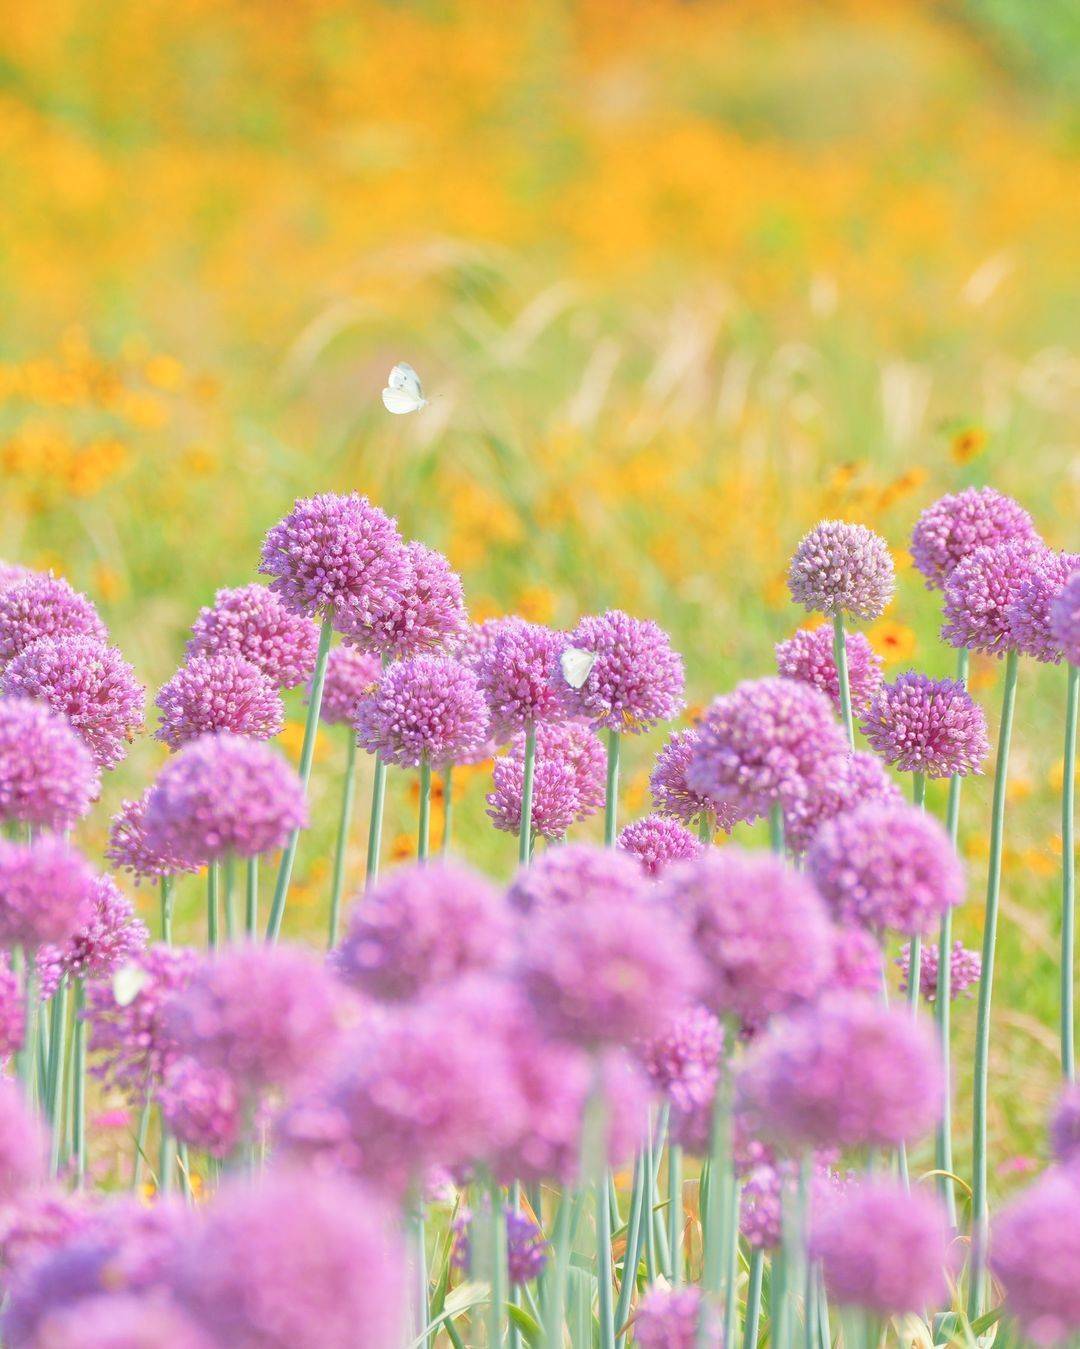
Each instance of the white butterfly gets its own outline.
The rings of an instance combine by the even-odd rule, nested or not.
[[[118,1006],[125,1007],[132,1003],[149,981],[150,977],[147,971],[134,964],[126,964],[117,969],[113,976],[113,995]]]
[[[396,415],[402,415],[414,412],[426,406],[428,401],[423,397],[420,381],[414,369],[406,363],[402,362],[395,365],[389,374],[387,387],[382,390],[382,400],[387,410]]]
[[[563,676],[569,686],[576,690],[581,688],[588,678],[597,660],[597,653],[577,648],[569,647],[560,655],[560,665]]]

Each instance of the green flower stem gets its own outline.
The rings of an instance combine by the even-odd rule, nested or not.
[[[173,895],[174,877],[166,874],[161,876],[159,881],[160,895],[161,929],[162,941],[166,944],[172,944],[173,924]]]
[[[231,943],[235,941],[237,936],[237,921],[235,907],[235,859],[230,853],[225,859],[222,865],[223,889],[223,906],[227,941]]]
[[[211,861],[207,868],[207,934],[208,946],[210,950],[215,950],[219,944],[219,918],[220,864],[216,861]]]
[[[1080,702],[1080,666],[1069,664],[1067,682],[1063,780],[1062,789],[1062,913],[1061,986],[1061,1046],[1062,1068],[1066,1080],[1073,1081],[1076,1075],[1075,1056],[1075,831],[1075,789],[1078,706]]]
[[[986,1251],[989,1227],[988,1212],[988,1164],[987,1147],[989,1058],[991,1005],[999,907],[1009,753],[1014,714],[1019,655],[1011,650],[1006,656],[1002,710],[994,780],[981,978],[979,988],[974,1065],[972,1232],[973,1241],[968,1306],[972,1320],[984,1311],[986,1284]]]
[[[306,793],[310,780],[329,652],[332,636],[332,609],[328,609],[322,621],[315,668],[313,675],[299,767],[299,774]],[[270,941],[277,941],[281,931],[290,883],[301,832],[299,828],[291,833],[280,860],[268,925],[267,936]]]
[[[519,838],[519,863],[527,866],[531,858],[532,842],[532,833],[531,829],[536,748],[536,725],[530,723],[525,730],[524,762],[522,798]]]
[[[411,1241],[415,1263],[415,1311],[417,1335],[421,1337],[421,1345],[425,1347],[430,1343],[430,1338],[426,1332],[430,1318],[429,1277],[428,1273],[426,1239],[426,1224],[423,1200],[418,1197],[415,1209],[409,1222]]]
[[[646,1187],[645,1204],[645,1242],[646,1276],[648,1285],[654,1283],[660,1271],[657,1256],[656,1234],[653,1220],[654,1208],[652,1179],[654,1172],[654,1148],[652,1124],[650,1120],[643,1152],[644,1170],[644,1178]]]
[[[778,802],[773,802],[770,808],[769,821],[769,835],[771,852],[783,857],[785,850],[784,824],[782,805]]]
[[[253,939],[258,931],[259,917],[259,858],[256,854],[248,859],[246,873],[245,900],[245,929],[248,936]]]
[[[145,1156],[148,1136],[151,1108],[151,1102],[149,1096],[141,1110],[138,1125],[131,1188],[132,1192],[137,1192],[139,1188]],[[76,1144],[75,1151],[76,1159],[80,1154]]]
[[[732,1151],[732,1076],[729,1062],[722,1062],[713,1110],[708,1174],[705,1180],[703,1231],[702,1313],[698,1323],[698,1349],[705,1349],[709,1342],[709,1303],[715,1305],[730,1273],[728,1227],[730,1223],[735,1185]],[[734,1028],[729,1022],[725,1027],[725,1045],[733,1044]]]
[[[380,754],[375,754],[373,765],[372,796],[367,851],[365,884],[367,888],[373,884],[378,875],[380,860],[382,828],[385,804],[386,766]]]
[[[922,939],[920,934],[916,933],[911,936],[909,944],[909,966],[907,999],[913,1015],[917,1014],[921,983]],[[920,809],[925,809],[926,778],[924,773],[916,771],[913,775],[913,804]],[[939,949],[939,967],[941,963],[941,953]]]
[[[712,845],[715,829],[715,815],[709,811],[704,811],[699,818],[698,825],[698,834],[700,842],[706,846]]]
[[[616,730],[609,730],[608,734],[605,803],[604,838],[605,846],[614,846],[616,840],[620,762],[621,754],[621,736]]]
[[[72,1038],[72,1153],[75,1163],[76,1185],[80,1189],[85,1182],[87,1167],[86,1103],[87,1064],[87,1029],[84,1017],[85,1005],[85,986],[82,979],[76,979],[74,989],[74,1014]]]
[[[726,1195],[728,1206],[725,1237],[726,1241],[724,1311],[724,1344],[734,1344],[736,1336],[737,1304],[736,1290],[738,1271],[740,1182],[733,1171],[726,1181]]]
[[[683,1197],[684,1179],[683,1149],[672,1141],[668,1150],[668,1227],[672,1285],[677,1288],[681,1286],[685,1277],[683,1243],[684,1219]]]
[[[763,1248],[755,1247],[751,1253],[747,1294],[743,1340],[743,1349],[756,1349],[759,1334],[765,1254]]]
[[[453,765],[448,765],[443,773],[443,830],[440,847],[441,854],[445,856],[449,853],[452,833],[453,813]]]
[[[177,1142],[174,1135],[168,1130],[162,1116],[159,1155],[158,1191],[163,1195],[168,1195],[173,1192],[174,1182],[174,1173],[176,1169],[177,1155]]]
[[[551,1256],[545,1281],[543,1303],[543,1349],[563,1349],[567,1281],[576,1228],[588,1194],[587,1187],[581,1187],[578,1191],[564,1190],[559,1203],[551,1240]]]
[[[26,949],[23,954],[24,1000],[24,1044],[18,1056],[18,1076],[23,1085],[27,1102],[32,1106],[37,1101],[40,1012],[36,958],[34,950]]]
[[[62,1111],[61,1097],[63,1081],[63,1071],[66,1052],[66,1035],[68,1015],[69,993],[67,977],[63,975],[60,983],[49,1002],[49,1030],[45,1080],[44,1102],[46,1115],[53,1128],[54,1142],[62,1130],[58,1127]]]
[[[488,1221],[490,1225],[489,1252],[491,1266],[488,1344],[492,1349],[505,1343],[503,1328],[503,1312],[506,1301],[508,1281],[506,1227],[503,1214],[503,1199],[501,1189],[493,1179],[489,1183],[489,1210]]]
[[[615,1349],[615,1333],[614,1310],[612,1303],[612,1229],[606,1170],[602,1170],[594,1186],[597,1233],[597,1260],[599,1343],[600,1349]]]
[[[843,615],[839,613],[833,616],[833,653],[838,676],[841,710],[841,716],[850,746],[854,748],[855,742],[844,624]]]
[[[621,1282],[615,1315],[615,1325],[618,1333],[616,1343],[617,1349],[622,1349],[626,1337],[623,1329],[629,1317],[631,1299],[636,1283],[643,1233],[642,1223],[643,1213],[646,1206],[647,1180],[646,1160],[643,1152],[639,1152],[636,1160],[630,1210],[627,1223],[626,1242]]]
[[[955,1187],[951,1177],[954,1171],[952,1139],[951,1010],[952,909],[947,908],[941,919],[939,934],[939,949],[935,1018],[942,1051],[944,1085],[942,1117],[937,1130],[935,1151],[938,1189],[945,1204],[952,1229],[956,1230],[957,1218]],[[946,818],[946,827],[953,849],[957,848],[962,777],[954,774],[950,779]],[[969,667],[969,652],[963,647],[958,653],[957,680],[966,687]]]
[[[337,944],[341,903],[344,885],[347,848],[355,795],[356,764],[357,750],[356,738],[351,726],[347,726],[346,762],[333,863],[328,928],[328,947],[332,949]]]
[[[425,862],[429,856],[431,783],[431,766],[425,754],[421,760],[420,767],[417,854],[419,862]]]

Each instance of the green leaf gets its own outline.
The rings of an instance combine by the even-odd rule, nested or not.
[[[542,1331],[538,1322],[527,1310],[512,1303],[508,1303],[506,1308],[509,1318],[530,1345],[539,1345],[542,1337]]]

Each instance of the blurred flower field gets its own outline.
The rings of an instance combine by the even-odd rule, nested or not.
[[[1076,116],[1061,93],[1068,7],[1047,3],[1042,24],[1005,5],[769,0],[704,3],[528,0],[511,15],[479,0],[391,3],[42,0],[9,13],[0,63],[0,459],[4,558],[60,571],[95,598],[137,672],[154,688],[174,671],[192,618],[217,587],[252,580],[262,534],[301,492],[360,489],[400,518],[402,530],[444,550],[463,575],[474,618],[513,610],[557,626],[611,603],[662,622],[686,657],[692,697],[702,700],[771,665],[772,645],[800,624],[783,579],[793,544],[823,514],[869,523],[890,541],[901,576],[897,603],[868,633],[894,674],[909,665],[951,674],[951,655],[935,640],[940,607],[911,568],[906,546],[914,516],[941,492],[987,482],[1020,498],[1052,546],[1068,546],[1080,499],[1075,411],[1080,369],[1067,344],[1077,303]],[[993,1060],[995,1136],[1013,1139],[1000,1185],[1044,1152],[1043,1123],[1057,1084],[1054,990],[1059,824],[1061,671],[1024,664],[1019,694]],[[513,867],[513,845],[483,825],[487,770],[458,773],[455,827],[495,872]],[[985,782],[966,796],[961,844],[972,865],[959,936],[979,932],[988,794]],[[397,358],[418,368],[432,402],[417,418],[389,419],[377,395]],[[288,921],[299,926],[325,905],[326,866],[305,843]],[[312,808],[330,837],[344,746],[324,737]],[[414,803],[400,784],[388,807],[388,849],[410,856]],[[644,806],[653,739],[631,747],[627,809]],[[999,666],[975,660],[972,690],[996,710]],[[956,1065],[964,1073],[974,1015],[958,1006]],[[159,751],[142,741],[127,772],[142,781]],[[284,744],[298,753],[302,708],[297,698]]]

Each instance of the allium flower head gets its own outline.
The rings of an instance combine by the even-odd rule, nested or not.
[[[553,1036],[586,1046],[626,1045],[669,1023],[696,994],[701,973],[698,960],[681,923],[651,897],[627,903],[607,895],[562,906],[541,906],[526,922],[519,959],[520,978],[542,1022]]]
[[[702,850],[702,845],[692,832],[676,820],[655,813],[629,824],[618,834],[617,847],[638,858],[646,874],[654,878],[673,863],[690,860],[698,856]]]
[[[20,980],[12,966],[10,957],[6,951],[0,951],[0,1066],[23,1045],[25,1029],[25,1000]]]
[[[381,661],[377,655],[362,651],[347,643],[332,649],[329,654],[319,718],[327,725],[347,724],[352,726],[361,701],[372,693],[382,673]],[[310,701],[310,684],[306,700]]]
[[[906,772],[918,772],[934,779],[978,773],[989,749],[985,714],[960,681],[949,679],[936,680],[918,672],[907,672],[883,687],[866,714],[861,729],[871,745],[890,764]]]
[[[861,994],[837,994],[777,1022],[754,1045],[738,1079],[740,1103],[761,1135],[791,1147],[895,1146],[921,1137],[932,1128],[940,1116],[943,1094],[941,1059],[933,1031],[903,1009],[888,1009]]]
[[[845,748],[841,754],[823,759],[801,783],[801,789],[785,793],[783,815],[786,847],[795,857],[802,857],[824,823],[861,805],[872,803],[904,804],[905,797],[877,757],[871,753],[860,751],[850,752]]]
[[[1008,619],[1013,642],[1019,653],[1047,663],[1060,663],[1063,655],[1062,644],[1052,629],[1050,615],[1051,606],[1073,573],[1080,570],[1080,554],[1055,552],[1048,549],[1035,554],[1030,567],[1021,581],[1008,611]]]
[[[964,871],[944,828],[936,819],[914,806],[872,803],[838,816],[820,828],[807,854],[807,871],[838,922],[858,923],[873,930],[890,929],[909,934],[927,934],[946,911],[964,901],[965,889]]]
[[[443,554],[419,542],[404,544],[407,578],[400,599],[372,620],[361,619],[355,628],[349,615],[342,612],[337,621],[337,628],[363,650],[396,659],[448,650],[467,628],[468,618],[461,580]]]
[[[955,941],[951,952],[950,967],[950,997],[953,1001],[969,990],[981,978],[982,962],[980,953],[965,948],[961,941]],[[922,946],[920,965],[920,994],[929,1002],[935,1002],[938,994],[939,964],[939,947],[935,943]],[[901,991],[907,993],[910,983],[910,943],[905,943],[896,962],[903,974]]]
[[[196,656],[178,670],[157,694],[156,705],[161,710],[160,725],[154,736],[175,749],[203,735],[225,732],[255,740],[270,739],[280,733],[284,724],[284,708],[280,695],[272,682],[260,669],[244,658],[230,653],[221,653],[209,656]]]
[[[99,790],[99,774],[90,752],[63,716],[41,703],[18,697],[0,698],[0,818],[58,831],[66,830],[87,813]]]
[[[964,558],[949,575],[944,588],[944,624],[941,631],[942,639],[954,646],[999,657],[1018,648],[1009,619],[1011,608],[1025,582],[1045,550],[1042,544],[1024,539],[1013,539],[997,544],[978,548]]]
[[[1031,516],[1015,500],[988,487],[974,488],[942,497],[921,513],[913,533],[911,551],[915,565],[925,578],[928,589],[942,588],[957,565],[978,548],[1014,539],[1036,541],[1038,536]]]
[[[811,629],[800,629],[790,638],[777,644],[776,651],[778,672],[780,676],[810,684],[828,696],[837,712],[841,709],[839,678],[833,652],[833,630],[825,625]],[[883,680],[881,659],[862,633],[845,633],[845,640],[852,709],[858,714],[865,711],[879,691]]]
[[[712,1315],[705,1340],[699,1339],[699,1324],[702,1316],[701,1289],[695,1286],[680,1288],[655,1288],[642,1299],[633,1318],[634,1344],[640,1349],[694,1349],[703,1345],[708,1349],[721,1349],[723,1338],[717,1316]]]
[[[205,1332],[168,1298],[159,1293],[134,1294],[103,1292],[95,1296],[83,1298],[44,1316],[33,1344],[54,1349],[163,1349],[214,1349],[214,1343]]]
[[[719,806],[707,794],[691,789],[687,779],[687,771],[699,740],[699,733],[695,728],[672,733],[665,745],[659,752],[649,779],[654,810],[658,813],[680,820],[688,826],[696,825],[706,813],[715,815],[718,826],[729,832],[739,818],[733,806],[726,804]]]
[[[554,758],[544,758],[537,761],[534,766],[531,818],[532,835],[560,840],[579,817],[580,802],[577,794],[574,770],[571,764]],[[516,835],[520,834],[525,772],[524,762],[517,757],[503,756],[494,761],[492,777],[492,791],[486,796],[487,812],[496,829]]]
[[[536,760],[538,764],[555,761],[569,768],[572,776],[572,788],[576,801],[575,820],[580,822],[597,813],[604,806],[606,781],[606,751],[599,737],[587,723],[578,719],[551,723],[542,723],[536,727]],[[524,765],[525,735],[519,732],[510,743],[509,757]]]
[[[1074,1083],[1066,1087],[1059,1099],[1050,1123],[1050,1143],[1052,1153],[1056,1161],[1064,1165],[1080,1163],[1080,1086]]]
[[[147,806],[153,788],[148,788],[138,800],[124,800],[110,824],[109,837],[106,858],[114,867],[132,874],[136,880],[157,880],[163,877],[198,869],[173,855],[164,853],[150,846],[146,833],[145,820]]]
[[[245,943],[230,947],[200,965],[185,989],[172,1000],[166,1012],[167,1028],[179,1050],[202,1065],[226,1070],[239,1083],[255,1091],[296,1083],[327,1051],[338,1029],[338,995],[323,963],[306,949],[283,944]]]
[[[1004,1290],[1006,1310],[1018,1321],[1026,1337],[1038,1345],[1054,1345],[1068,1341],[1080,1328],[1080,1226],[1075,1219],[1080,1206],[1080,1174],[1075,1167],[1052,1168],[998,1213],[992,1227],[990,1246],[990,1268]]]
[[[752,1248],[775,1251],[782,1243],[784,1191],[793,1192],[797,1184],[795,1164],[788,1162],[761,1162],[752,1167],[743,1178],[740,1194],[740,1233]],[[842,1189],[842,1179],[825,1164],[818,1162],[814,1168],[811,1179],[810,1212],[820,1216]]]
[[[64,943],[90,918],[98,876],[85,859],[72,847],[57,838],[44,838],[31,845],[0,842],[0,946],[8,948],[19,946],[33,950],[46,943]]]
[[[812,1225],[811,1253],[821,1261],[827,1294],[841,1305],[862,1307],[883,1316],[919,1311],[939,1305],[947,1295],[949,1226],[941,1201],[925,1189],[913,1188],[910,1192],[897,1182],[889,1179],[866,1179],[843,1189]]]
[[[23,1270],[74,1238],[92,1222],[93,1216],[85,1194],[71,1194],[49,1187],[33,1187],[21,1193],[13,1203],[4,1205],[0,1218],[0,1265],[6,1288],[10,1286]]]
[[[332,607],[336,624],[344,625],[353,636],[382,619],[401,603],[409,582],[410,566],[396,523],[364,497],[355,493],[349,495],[323,494],[297,500],[291,513],[268,531],[263,546],[260,572],[273,578],[271,588],[292,611],[316,618]]]
[[[672,649],[668,636],[656,623],[631,617],[620,610],[610,610],[601,615],[584,617],[566,638],[562,649],[569,647],[593,653],[597,658],[580,689],[570,688],[556,665],[554,677],[561,685],[560,692],[569,714],[589,721],[593,726],[623,733],[639,733],[676,716],[683,706],[684,673],[682,657]]]
[[[688,1111],[703,1105],[711,1106],[715,1095],[719,1062],[724,1040],[723,1028],[718,1018],[704,1006],[696,1005],[679,1014],[665,1031],[648,1039],[640,1048],[640,1057],[650,1080],[676,1110]]]
[[[296,772],[274,749],[237,735],[205,735],[189,743],[163,767],[150,793],[143,820],[147,848],[161,857],[180,859],[185,865],[194,868],[231,854],[250,858],[282,847],[293,830],[306,826],[308,819],[303,786]]]
[[[837,927],[834,932],[834,946],[835,966],[829,985],[832,990],[879,995],[883,987],[883,965],[881,949],[874,937],[862,927]]]
[[[644,879],[638,866],[633,860],[615,850],[587,844],[572,844],[547,852],[531,865],[519,869],[507,892],[508,904],[524,914],[548,907],[571,907],[608,896],[616,903],[632,904],[645,894]]]
[[[397,867],[379,880],[375,887],[358,896],[350,916],[347,934],[334,956],[335,969],[343,979],[371,997],[384,1001],[409,1000],[472,972],[497,969],[510,955],[512,913],[501,893],[478,873],[454,861]]]
[[[188,985],[199,964],[199,954],[191,949],[154,944],[142,952],[130,965],[134,993],[128,997],[130,989],[118,990],[113,980],[95,982],[87,986],[87,1019],[89,1027],[89,1052],[93,1061],[91,1071],[109,1087],[118,1089],[138,1105],[160,1084],[179,1051],[164,1012],[172,999]]]
[[[846,742],[826,696],[808,685],[778,676],[742,682],[732,692],[715,699],[705,714],[685,772],[689,787],[748,821],[767,815],[773,802],[795,800],[802,796],[822,761],[846,752]]]
[[[264,585],[250,584],[241,587],[218,590],[213,605],[202,608],[192,627],[192,636],[186,647],[187,658],[230,654],[241,657],[257,667],[276,687],[293,688],[309,677],[314,669],[319,639],[318,628],[311,619],[288,608],[276,593]]]
[[[224,1188],[209,1207],[203,1223],[180,1250],[175,1278],[179,1301],[211,1333],[214,1343],[241,1349],[262,1349],[286,1345],[293,1349],[397,1349],[402,1342],[401,1309],[405,1306],[404,1259],[396,1238],[392,1218],[371,1194],[343,1179],[291,1173],[286,1169],[270,1172],[256,1184],[235,1182]]]
[[[834,520],[822,522],[803,537],[795,551],[789,568],[788,583],[792,598],[810,611],[832,616],[843,614],[869,621],[880,617],[893,597],[895,586],[893,561],[885,540],[866,526]]]
[[[1050,602],[1048,624],[1054,641],[1061,649],[1064,659],[1073,665],[1080,665],[1080,570],[1076,570],[1065,583],[1060,591]]]
[[[385,762],[402,767],[418,767],[424,758],[437,770],[464,759],[487,739],[489,722],[487,708],[476,675],[460,662],[445,656],[423,655],[394,663],[385,670],[374,692],[360,704],[355,721],[358,743],[371,753],[380,753]]]
[[[245,1101],[234,1077],[227,1070],[202,1064],[188,1057],[180,1057],[168,1066],[159,1095],[164,1120],[168,1128],[178,1140],[218,1158],[227,1157],[235,1148],[241,1137],[244,1123]]]
[[[32,569],[16,564],[0,561],[0,595],[20,582],[35,574]]]
[[[548,1243],[536,1222],[526,1214],[507,1207],[505,1215],[508,1278],[513,1286],[522,1286],[538,1278],[546,1266],[548,1257]],[[459,1211],[452,1225],[454,1243],[451,1255],[451,1264],[457,1269],[466,1273],[470,1272],[472,1260],[472,1234],[473,1215],[467,1208]],[[481,1222],[490,1222],[489,1211],[481,1215]]]
[[[493,735],[504,739],[531,726],[563,718],[566,714],[560,691],[555,682],[559,678],[558,657],[566,639],[552,629],[511,616],[500,621],[479,664],[478,674],[491,714]]]
[[[0,1203],[7,1204],[44,1179],[47,1143],[43,1128],[24,1098],[21,1086],[11,1079],[0,1078]]]
[[[64,944],[40,946],[36,956],[42,997],[51,996],[65,975],[72,978],[99,979],[107,976],[131,960],[145,947],[149,935],[146,926],[136,917],[132,904],[109,876],[98,876],[92,886],[89,916]]]
[[[143,721],[145,689],[119,651],[83,635],[39,639],[10,660],[0,680],[0,690],[7,696],[37,699],[63,715],[90,750],[99,768],[111,769],[121,762]]]
[[[33,573],[0,593],[0,669],[30,645],[41,638],[59,636],[87,636],[102,645],[107,641],[107,630],[91,601],[84,595],[74,590],[67,581],[48,573]]]
[[[833,932],[820,900],[809,882],[770,854],[729,848],[705,851],[698,859],[671,869],[659,882],[658,901],[681,915],[689,925],[692,945],[706,969],[701,998],[718,1015],[734,1014],[753,1026],[817,994],[833,972]]]

